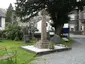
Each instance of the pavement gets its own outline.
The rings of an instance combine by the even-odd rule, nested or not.
[[[76,35],[70,34],[70,37],[75,38],[84,38],[85,40],[85,35]]]
[[[33,61],[34,64],[85,64],[85,36],[81,35],[71,35],[71,39],[72,38],[76,41],[72,46],[72,50],[64,51],[60,52],[56,52],[52,53],[46,55],[38,56],[36,60]]]

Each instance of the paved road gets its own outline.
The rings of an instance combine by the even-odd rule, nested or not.
[[[60,52],[57,52],[45,55],[38,57],[38,59],[34,61],[36,64],[85,64],[85,38],[80,35],[78,37],[72,36],[71,37],[76,41],[78,41],[74,44],[73,45],[72,50]]]

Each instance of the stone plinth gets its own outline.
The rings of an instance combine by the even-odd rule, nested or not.
[[[23,47],[23,49],[31,51],[37,53],[45,53],[53,51],[59,51],[70,50],[71,48],[63,46],[59,46],[61,45],[57,46],[57,45],[53,47],[55,48],[53,49],[41,49],[36,47],[32,45],[30,46],[21,46],[22,49]]]
[[[37,42],[34,46],[41,49],[49,48],[49,41],[41,41],[41,40]]]

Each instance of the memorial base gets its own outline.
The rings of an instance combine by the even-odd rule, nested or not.
[[[37,42],[34,46],[41,49],[48,49],[49,47],[49,41],[41,41],[41,40]]]

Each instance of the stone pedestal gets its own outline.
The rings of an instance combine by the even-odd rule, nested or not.
[[[41,49],[45,49],[49,48],[49,42],[48,41],[44,41],[42,42],[41,40],[37,42],[34,46]]]

